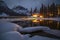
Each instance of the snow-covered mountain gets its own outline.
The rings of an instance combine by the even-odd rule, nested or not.
[[[30,15],[29,10],[28,9],[23,7],[19,5],[19,6],[14,7],[13,10],[16,12],[20,14]]]
[[[10,16],[5,13],[3,13],[1,14],[0,12],[0,16],[5,16],[3,17],[8,16]]]
[[[25,14],[21,14],[13,11],[12,9],[8,8],[8,7],[4,1],[0,1],[0,17],[2,13],[3,14],[4,13],[10,16],[27,16]],[[22,8],[22,7],[21,6],[21,8]],[[24,8],[23,7],[23,9],[24,9]]]

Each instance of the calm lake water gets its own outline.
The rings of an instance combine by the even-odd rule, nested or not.
[[[14,23],[16,23],[21,26],[23,27],[27,27],[30,26],[28,27],[39,26],[46,26],[52,29],[56,29],[60,30],[60,21],[47,20],[29,20],[25,21],[14,21]]]

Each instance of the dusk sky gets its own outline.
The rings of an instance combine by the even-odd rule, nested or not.
[[[57,3],[55,4],[60,4],[60,0],[4,0],[6,4],[7,4],[9,8],[13,8],[15,6],[20,5],[24,7],[29,9],[30,11],[30,8],[36,8],[34,7],[40,8],[42,3],[47,6],[47,5],[52,3],[53,2]]]

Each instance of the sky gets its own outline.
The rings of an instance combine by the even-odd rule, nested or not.
[[[33,9],[37,7],[39,9],[40,8],[42,3],[45,5],[52,4],[52,2],[55,2],[56,4],[60,4],[60,0],[4,0],[7,5],[9,8],[13,8],[15,6],[19,5],[29,9],[29,11],[32,7]]]

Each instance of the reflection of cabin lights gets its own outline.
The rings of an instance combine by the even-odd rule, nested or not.
[[[33,16],[32,21],[37,19],[34,17]]]
[[[32,22],[40,22],[37,20],[32,20]]]
[[[50,14],[50,16],[53,16],[53,14]]]
[[[43,18],[43,16],[40,16],[40,18]]]
[[[60,15],[60,10],[58,8],[58,15]]]
[[[52,21],[49,21],[49,23],[52,23]]]
[[[42,21],[44,20],[39,20]]]

